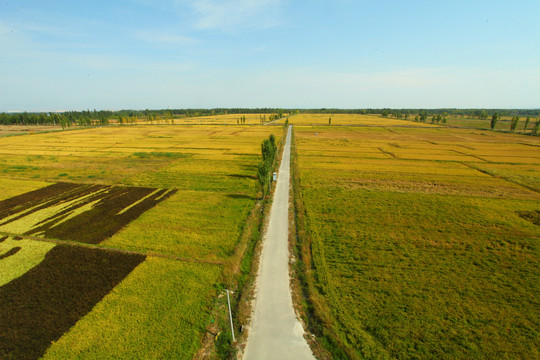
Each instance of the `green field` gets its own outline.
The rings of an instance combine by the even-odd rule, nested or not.
[[[98,359],[115,358],[191,359],[200,347],[207,328],[214,323],[212,309],[222,283],[228,282],[242,255],[239,247],[246,221],[261,193],[256,175],[262,140],[272,134],[281,137],[282,127],[238,126],[136,125],[98,128],[4,137],[0,152],[0,294],[8,303],[0,313],[0,323],[5,324],[0,343],[0,358],[27,357]],[[31,305],[18,306],[26,298]]]
[[[534,137],[473,130],[423,127],[396,127],[394,119],[385,126],[382,118],[376,127],[295,126],[296,204],[300,253],[310,298],[308,307],[316,316],[308,319],[311,327],[338,358],[457,359],[483,358],[498,359],[539,358],[539,248],[540,230],[534,221],[538,214],[540,197],[540,140]]]

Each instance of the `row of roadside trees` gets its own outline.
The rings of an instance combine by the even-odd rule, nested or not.
[[[277,151],[277,147],[274,135],[272,133],[268,138],[264,139],[261,145],[261,149],[262,159],[258,166],[258,179],[262,187],[263,192],[263,196],[265,196],[269,190],[272,179],[272,174],[276,157]]]

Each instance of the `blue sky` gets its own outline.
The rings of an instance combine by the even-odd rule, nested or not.
[[[24,1],[0,0],[0,111],[29,110],[133,109],[239,107],[274,107],[297,108],[325,107],[358,108],[380,107],[431,108],[441,107],[540,108],[540,0],[491,1],[475,0],[420,1],[284,0],[163,0],[74,1],[70,0]]]

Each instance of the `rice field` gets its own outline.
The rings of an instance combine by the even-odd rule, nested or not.
[[[485,120],[481,120],[477,118],[469,117],[448,117],[446,125],[450,126],[472,128],[481,129],[486,130],[491,129],[491,117]],[[526,116],[522,116],[519,121],[516,127],[515,131],[516,133],[529,134],[531,133],[535,123],[539,119],[531,117],[528,125],[525,130],[525,122]],[[510,132],[511,119],[511,115],[506,117],[501,117],[498,121],[495,127],[495,130],[504,131]]]
[[[306,227],[299,235],[304,268],[307,272],[311,304],[319,319],[313,326],[337,358],[368,359],[451,359],[477,358],[500,359],[535,359],[539,357],[539,254],[540,231],[537,222],[540,199],[540,138],[521,135],[435,127],[411,128],[396,126],[396,120],[378,119],[377,127],[315,126],[295,126],[297,219]],[[306,116],[301,122],[309,125],[310,119]]]
[[[3,137],[0,149],[0,289],[2,334],[0,338],[0,358],[72,358],[91,359],[118,358],[191,359],[200,347],[205,330],[213,321],[211,311],[225,272],[239,254],[236,250],[246,220],[260,195],[256,175],[262,140],[272,134],[281,137],[282,127],[245,126],[131,125]]]
[[[405,120],[383,118],[379,115],[343,114],[316,114],[300,113],[288,118],[289,124],[300,125],[306,126],[311,125],[317,126],[324,125],[329,125],[329,119],[330,121],[330,125],[337,126],[342,126],[346,125],[353,126],[388,126],[423,127],[439,127],[436,125],[425,123],[417,123]],[[283,123],[287,120],[281,120],[275,123]]]
[[[185,117],[174,119],[174,124],[206,125],[240,125],[238,124],[252,125],[265,123],[269,121],[269,116],[272,114],[264,114],[226,114],[210,116],[195,116]]]

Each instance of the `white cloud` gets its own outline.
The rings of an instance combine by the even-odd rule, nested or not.
[[[240,28],[267,28],[279,25],[279,13],[281,1],[279,0],[196,0],[192,6],[199,18],[195,25],[199,29],[209,29],[232,30]]]

